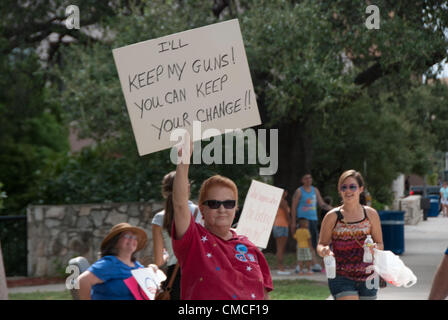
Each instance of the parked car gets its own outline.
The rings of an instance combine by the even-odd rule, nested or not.
[[[434,195],[436,195],[440,197],[440,186],[426,186],[426,192],[427,196]],[[423,195],[423,186],[411,186],[410,189],[410,195]],[[440,212],[441,211],[441,207],[440,200],[439,198],[439,207],[438,211]]]
[[[426,186],[426,191],[427,195],[440,195],[440,186]],[[423,195],[423,186],[411,186],[410,189],[410,195]]]

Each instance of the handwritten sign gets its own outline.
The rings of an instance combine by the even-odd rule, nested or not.
[[[150,300],[142,289],[137,282],[133,276],[132,276],[128,278],[124,280],[123,280],[126,285],[133,295],[136,300]]]
[[[246,197],[242,213],[236,230],[237,234],[246,235],[250,241],[260,248],[266,248],[272,228],[284,190],[267,184],[252,180],[252,182]]]
[[[228,129],[242,129],[261,124],[244,46],[238,20],[235,19],[150,40],[115,49],[113,54],[137,145],[139,154],[144,155],[172,147],[176,142],[170,140],[170,135],[176,128],[183,128],[192,133],[193,121],[201,121],[202,131],[213,127],[223,134]]]
[[[162,281],[166,280],[166,275],[160,270],[154,271],[154,269],[150,267],[146,268],[142,268],[131,270],[132,274],[139,286],[150,300],[154,300],[155,295]]]

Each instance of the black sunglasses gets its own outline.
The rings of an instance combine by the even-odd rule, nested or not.
[[[232,209],[234,208],[236,204],[236,200],[226,200],[222,201],[216,200],[207,200],[202,203],[207,206],[212,209],[217,209],[222,205],[223,205],[225,209]]]

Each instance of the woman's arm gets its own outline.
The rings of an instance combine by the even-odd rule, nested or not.
[[[318,203],[319,206],[325,210],[329,211],[329,210],[333,209],[333,207],[329,205],[325,202],[321,196],[320,192],[317,188],[313,188],[315,189],[316,197],[316,199]]]
[[[287,221],[289,226],[291,222],[290,213],[290,209],[288,203],[286,199],[282,199],[279,207],[284,210],[286,217]]]
[[[318,244],[317,247],[317,253],[322,257],[328,256],[333,254],[329,246],[331,244],[332,234],[337,218],[336,209],[334,209],[327,213],[322,221]]]
[[[178,145],[178,156],[181,160],[177,166],[176,170],[176,174],[173,185],[173,203],[174,213],[175,233],[175,237],[178,241],[181,239],[189,227],[192,215],[189,209],[188,203],[189,193],[188,180],[189,162],[193,147],[188,132],[185,133],[182,143]],[[189,155],[188,159],[184,159],[186,151]]]
[[[438,268],[434,277],[429,297],[428,300],[445,300],[448,295],[448,254],[445,254],[441,263]]]
[[[97,277],[92,273],[89,271],[84,271],[78,278],[79,290],[79,294],[80,300],[91,300],[91,290],[92,286],[96,284],[103,283],[103,281]]]
[[[291,226],[290,224],[291,229],[291,233],[294,234],[296,229],[296,222],[297,208],[301,197],[301,193],[300,189],[297,189],[294,194],[293,196],[291,208]]]
[[[166,261],[163,256],[164,242],[162,232],[162,227],[158,225],[154,224],[152,224],[153,249],[154,255],[154,260],[155,264],[159,267],[162,267],[166,262]]]
[[[379,216],[379,215],[376,210],[370,207],[366,207],[367,211],[367,214],[371,224],[371,232],[372,238],[376,245],[376,248],[380,250],[384,250],[383,238],[382,234],[381,223]]]

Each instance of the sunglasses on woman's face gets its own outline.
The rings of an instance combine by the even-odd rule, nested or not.
[[[346,189],[350,189],[350,191],[355,192],[358,188],[359,187],[355,184],[352,184],[348,185],[348,186],[344,184],[345,185],[341,185],[340,190],[342,192],[344,192],[348,190]]]
[[[236,204],[236,200],[226,200],[222,201],[216,200],[207,200],[202,203],[207,206],[211,209],[217,209],[222,205],[223,205],[225,209],[232,209],[234,208]]]

